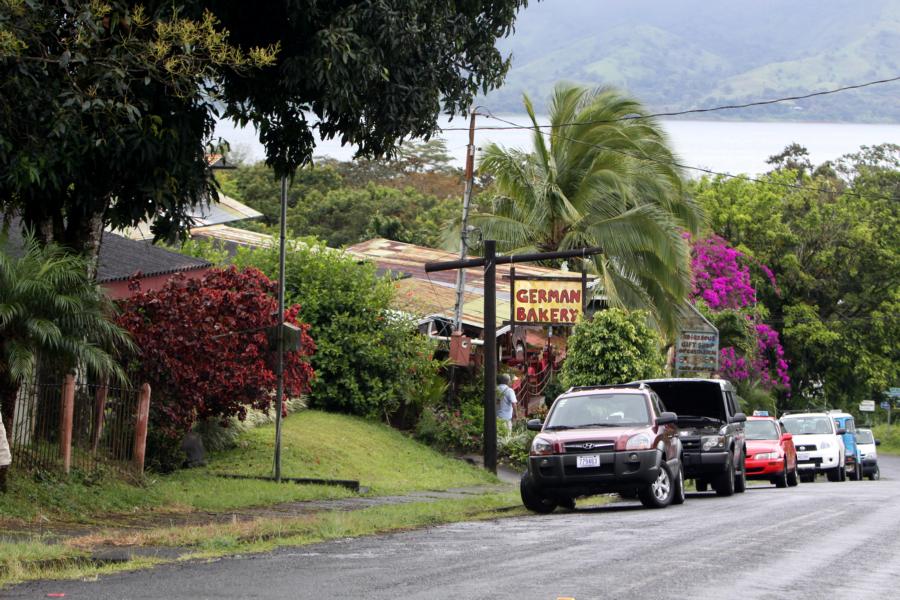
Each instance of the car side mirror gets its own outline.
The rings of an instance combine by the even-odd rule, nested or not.
[[[836,435],[840,435],[842,436],[847,433],[847,430],[844,428],[839,428],[836,433],[838,434]]]
[[[672,412],[662,412],[655,420],[656,425],[659,426],[677,423],[678,419],[677,415]]]
[[[746,422],[747,419],[745,414],[741,412],[736,412],[729,420],[730,423],[741,423]]]
[[[539,419],[531,419],[526,422],[526,426],[527,430],[534,431],[540,431],[543,426],[543,422]]]
[[[874,442],[876,446],[877,446],[881,445],[881,441],[877,439]]]
[[[789,441],[793,439],[793,437],[791,433],[783,433],[781,437],[781,441]]]

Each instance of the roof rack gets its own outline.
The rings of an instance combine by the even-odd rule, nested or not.
[[[567,393],[577,391],[608,389],[626,388],[645,389],[649,389],[649,386],[645,383],[640,382],[636,383],[613,384],[605,385],[578,386],[571,387],[565,392]]]

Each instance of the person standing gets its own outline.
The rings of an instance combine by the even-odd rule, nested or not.
[[[0,493],[6,493],[7,489],[7,474],[11,460],[10,446],[7,437],[5,428],[1,418],[0,420]]]
[[[512,421],[515,407],[517,400],[514,390],[510,387],[510,377],[506,374],[502,374],[498,376],[498,399],[497,418],[505,422],[507,430],[510,433],[512,429]]]

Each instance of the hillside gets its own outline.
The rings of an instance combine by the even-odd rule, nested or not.
[[[833,0],[758,0],[754,2],[685,0],[675,3],[658,0],[634,0],[625,4],[603,0],[546,0],[532,4],[520,14],[515,34],[502,45],[514,57],[505,87],[490,94],[484,103],[495,112],[520,112],[522,92],[530,94],[541,106],[558,80],[625,87],[655,110],[676,110],[808,92],[900,75],[900,3],[890,0],[869,0],[863,4]],[[900,122],[900,82],[837,95],[723,114],[722,118]]]

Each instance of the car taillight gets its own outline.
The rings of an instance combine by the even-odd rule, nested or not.
[[[549,455],[554,454],[554,443],[551,441],[537,436],[532,443],[530,454],[534,456]]]

